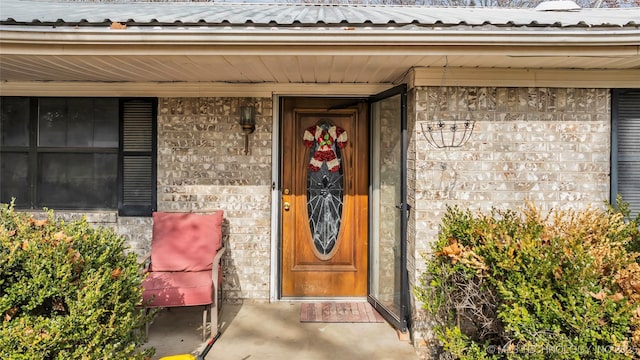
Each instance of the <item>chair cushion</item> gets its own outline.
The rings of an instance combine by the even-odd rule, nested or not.
[[[167,307],[186,306],[207,305],[212,303],[212,290],[211,271],[187,272],[150,272],[143,282],[143,303],[148,307]]]
[[[221,248],[222,240],[222,228],[223,212],[219,211],[213,214],[183,213],[157,212],[153,213],[153,228],[151,252],[151,271],[195,271],[210,270],[217,250]]]

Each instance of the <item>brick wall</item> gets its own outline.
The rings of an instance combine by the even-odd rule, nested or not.
[[[419,255],[428,251],[431,243],[437,237],[440,220],[447,205],[456,205],[473,210],[487,211],[492,207],[503,209],[517,209],[530,200],[544,209],[559,208],[582,208],[590,205],[601,206],[609,197],[610,149],[610,95],[607,89],[505,88],[449,88],[430,87],[416,89],[411,105],[415,107],[415,125],[409,154],[415,154],[415,172],[409,171],[414,178],[409,180],[410,197],[414,202],[410,229],[415,226],[415,248],[416,266],[410,269],[417,280],[424,269],[425,262]],[[476,120],[475,129],[468,143],[459,148],[437,149],[430,146],[423,135],[423,130],[434,115],[440,118]],[[419,343],[427,336],[427,320],[422,312],[416,310],[415,319],[418,330],[415,337]]]
[[[223,258],[224,280],[224,302],[234,302],[246,299],[265,300],[269,298],[271,223],[271,201],[272,99],[208,98],[165,98],[159,100],[158,129],[158,211],[181,211],[204,212],[224,209],[224,238],[228,251]],[[257,107],[256,130],[249,138],[250,155],[244,154],[244,136],[238,123],[238,109],[240,101],[252,100]]]

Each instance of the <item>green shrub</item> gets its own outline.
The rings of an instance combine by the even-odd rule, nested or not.
[[[630,204],[623,201],[621,195],[618,195],[616,199],[617,207],[607,202],[608,212],[613,214],[617,213],[622,215],[624,219],[627,223],[634,223],[640,227],[640,212],[636,214],[634,219],[631,214]],[[627,246],[627,250],[631,252],[640,252],[640,228],[636,227],[635,229],[631,226],[627,227],[628,232],[627,236],[631,238]],[[640,257],[636,260],[640,263]]]
[[[15,212],[12,206],[0,204],[0,313],[2,317],[2,326],[0,330],[0,359],[148,359],[154,350],[140,350],[144,334],[140,330],[144,324],[143,313],[136,307],[140,304],[142,275],[134,254],[125,254],[124,241],[109,229],[91,227],[85,220],[69,223],[54,220],[53,212],[49,211],[47,220],[36,220],[24,213]]]
[[[494,210],[488,215],[476,214],[456,208],[448,208],[443,220],[442,232],[431,253],[426,256],[427,268],[421,285],[416,290],[417,295],[437,323],[436,333],[446,351],[458,359],[615,359],[632,358],[640,347],[640,267],[636,261],[638,254],[630,250],[638,234],[637,224],[611,208],[606,211],[591,209],[575,212],[553,212],[544,216],[536,209],[530,206],[520,213]]]

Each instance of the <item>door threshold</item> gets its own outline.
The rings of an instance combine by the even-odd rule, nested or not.
[[[327,302],[367,302],[367,297],[283,297],[278,300],[280,301],[303,302],[320,302],[318,301]]]

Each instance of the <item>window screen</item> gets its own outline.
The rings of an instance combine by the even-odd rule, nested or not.
[[[630,203],[633,217],[640,212],[640,90],[615,90],[612,95],[612,101],[613,137],[612,142],[613,146],[612,153],[612,192],[611,196],[614,201],[618,193],[626,203]]]

